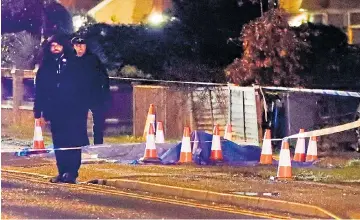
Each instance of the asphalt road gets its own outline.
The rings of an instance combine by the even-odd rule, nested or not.
[[[45,154],[39,155],[35,155],[31,157],[19,156],[14,156],[14,153],[1,153],[1,166],[11,166],[15,167],[19,166],[20,167],[31,166],[35,166],[39,164],[48,164],[55,163],[55,159],[51,158],[47,158],[43,155],[47,155]],[[1,146],[2,150],[4,149],[2,144]]]
[[[226,219],[233,218],[242,219],[259,218],[257,217],[208,209],[172,204],[144,199],[106,193],[88,190],[80,185],[58,184],[52,184],[45,181],[34,181],[26,179],[18,179],[3,173],[1,181],[1,212],[2,219],[81,219],[106,219],[119,218],[124,219],[128,218],[135,219],[198,219]]]

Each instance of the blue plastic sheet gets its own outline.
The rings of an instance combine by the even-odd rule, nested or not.
[[[221,138],[221,143],[223,156],[223,160],[220,164],[235,165],[256,165],[258,162],[261,154],[261,150],[258,146],[244,145],[239,145],[233,142]],[[216,164],[210,160],[212,135],[204,132],[205,131],[193,131],[191,135],[191,144],[193,151],[193,162],[199,165],[211,165]],[[174,164],[178,162],[180,155],[181,147],[181,143],[165,152],[160,158],[163,164]],[[195,140],[195,133],[197,136],[197,148],[196,143],[192,142]]]
[[[221,143],[223,156],[223,160],[221,163],[217,163],[210,160],[211,153],[212,135],[207,133],[203,131],[194,131],[191,135],[191,143],[193,154],[193,163],[200,165],[214,165],[219,164],[235,166],[252,166],[259,165],[259,162],[261,154],[261,148],[257,146],[249,145],[239,145],[231,141],[221,138]],[[176,164],[180,158],[181,146],[181,142],[174,147],[166,151],[160,158],[163,164]],[[291,161],[292,167],[312,167],[315,161],[309,162],[301,162]],[[273,159],[272,165],[278,165],[278,161]],[[198,141],[196,146],[194,141],[196,136]]]
[[[191,145],[193,154],[193,163],[200,165],[218,165],[216,164],[235,166],[252,166],[259,165],[259,162],[261,154],[261,148],[257,146],[247,145],[239,145],[231,141],[220,138],[223,156],[223,161],[219,162],[215,162],[210,160],[211,153],[212,135],[202,131],[193,131],[191,134]],[[116,161],[116,163],[134,164],[143,164],[139,159],[144,155],[145,143],[138,144],[102,145],[98,148],[94,146],[93,148],[83,147],[83,153],[92,154],[97,154],[98,158],[103,159],[111,159]],[[161,161],[161,164],[167,165],[168,164],[177,164],[180,157],[181,147],[181,142],[178,144],[156,144],[157,151]],[[38,155],[40,152],[32,152],[31,148],[27,147],[15,153],[16,156],[28,156],[32,154]],[[292,161],[292,167],[312,167],[314,162],[298,162]],[[53,146],[46,146],[45,152],[41,152],[50,157],[54,156]],[[278,166],[278,161],[273,160],[271,165]]]

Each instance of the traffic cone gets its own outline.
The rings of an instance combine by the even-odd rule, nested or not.
[[[212,142],[211,149],[211,155],[210,159],[214,161],[219,161],[223,160],[223,157],[221,145],[219,131],[219,125],[215,125],[217,126],[214,126]]]
[[[154,104],[150,104],[150,106],[148,112],[147,118],[145,124],[144,132],[143,133],[143,137],[147,137],[147,133],[149,130],[149,126],[151,123],[154,127],[155,126],[155,122],[156,118],[155,113],[155,108]],[[155,127],[154,130],[155,132]]]
[[[232,141],[232,126],[230,123],[226,125],[225,133],[224,135],[224,139],[226,139]]]
[[[306,158],[306,162],[313,161],[318,159],[317,154],[317,137],[313,136],[312,136],[309,141],[307,152]]]
[[[292,175],[291,160],[290,155],[289,144],[287,139],[284,139],[282,143],[282,147],[280,153],[278,169],[277,174],[277,178],[280,179],[292,179]]]
[[[293,160],[299,162],[304,162],[305,160],[305,138],[303,137],[299,137],[296,144],[295,150],[295,154]],[[304,129],[300,129],[299,133],[304,133]]]
[[[184,127],[184,131],[182,140],[182,144],[181,149],[179,163],[191,163],[192,161],[192,154],[190,140],[190,128],[188,127]]]
[[[271,131],[270,129],[266,129],[263,141],[262,150],[260,160],[260,164],[272,164],[272,160],[273,160],[272,156],[272,152],[271,135]]]
[[[163,124],[160,120],[158,123],[157,121],[156,134],[156,138],[155,143],[163,143],[165,142],[164,137]]]
[[[154,126],[152,125],[148,127],[150,128],[149,129],[146,140],[146,146],[145,150],[144,157],[140,159],[140,161],[145,162],[160,162],[160,160],[158,157],[155,143]]]
[[[33,136],[33,149],[41,150],[45,150],[44,140],[43,139],[42,130],[40,122],[40,119],[35,119],[34,138]]]

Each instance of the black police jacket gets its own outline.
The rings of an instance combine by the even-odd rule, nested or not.
[[[35,118],[43,117],[50,120],[56,117],[57,118],[66,117],[67,114],[75,114],[88,110],[92,104],[94,97],[95,77],[89,77],[86,73],[86,68],[84,68],[84,64],[77,62],[76,56],[64,56],[58,57],[50,54],[42,63],[37,73],[35,83],[35,93],[34,114]]]

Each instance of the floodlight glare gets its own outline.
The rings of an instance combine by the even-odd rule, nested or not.
[[[80,29],[80,27],[82,27],[85,23],[84,19],[79,15],[75,16],[74,15],[72,19],[73,21],[73,26],[75,30],[76,31]]]
[[[158,13],[152,13],[149,17],[148,19],[151,24],[154,25],[158,25],[164,22],[165,20],[164,16],[162,14]]]

